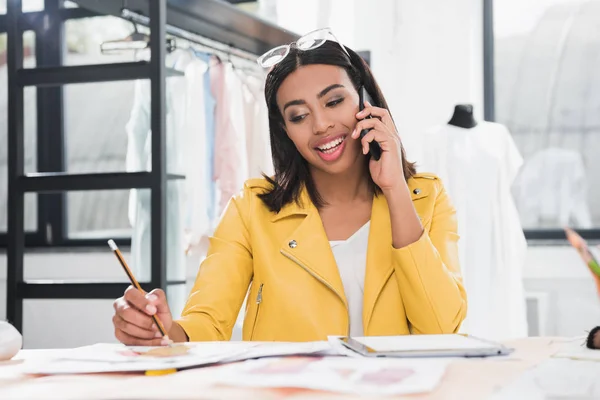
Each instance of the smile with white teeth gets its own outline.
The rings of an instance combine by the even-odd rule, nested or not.
[[[323,145],[318,147],[318,148],[321,152],[328,153],[332,153],[335,149],[338,146],[343,142],[344,138],[345,137],[340,137],[336,139]]]

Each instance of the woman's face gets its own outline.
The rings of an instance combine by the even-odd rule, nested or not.
[[[286,131],[298,150],[311,166],[328,173],[334,174],[344,172],[363,159],[360,142],[350,137],[357,122],[356,115],[358,111],[358,94],[345,70],[340,67],[329,65],[313,64],[298,68],[283,81],[277,93],[277,104],[283,117]]]

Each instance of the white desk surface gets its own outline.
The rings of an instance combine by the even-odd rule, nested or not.
[[[218,398],[235,399],[340,399],[357,397],[300,389],[255,389],[215,386],[210,379],[211,373],[218,373],[219,367],[210,367],[211,372],[199,374],[194,369],[156,377],[137,374],[108,374],[86,375],[44,376],[24,375],[18,372],[18,366],[25,361],[32,362],[56,350],[23,350],[12,361],[0,362],[0,399],[12,400],[29,399],[57,399],[68,400],[75,399],[122,400],[159,399],[163,400],[214,399]],[[487,398],[499,388],[511,382],[527,369],[549,358],[562,344],[561,338],[529,338],[505,343],[516,350],[510,356],[479,359],[467,359],[453,361],[436,391],[428,394],[397,397],[405,399],[480,399]]]

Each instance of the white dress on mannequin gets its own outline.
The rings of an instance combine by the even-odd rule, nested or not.
[[[437,174],[444,181],[445,186],[457,209],[460,260],[462,272],[468,298],[468,313],[460,331],[478,336],[498,340],[527,336],[527,327],[525,297],[522,278],[527,246],[511,193],[511,186],[523,162],[522,158],[509,132],[503,125],[481,121],[476,127],[469,129],[448,125],[438,126],[425,133],[421,169]]]

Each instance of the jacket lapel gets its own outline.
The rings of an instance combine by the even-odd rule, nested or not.
[[[363,325],[366,335],[369,322],[378,296],[392,273],[393,269],[391,254],[391,225],[387,201],[383,195],[374,197],[372,208],[370,229],[368,241],[367,258],[367,263],[365,276],[363,306]]]
[[[392,236],[391,223],[388,204],[385,197],[381,194],[374,197],[371,216],[371,224],[368,242],[367,257],[367,263],[364,288],[363,309],[363,324],[365,336],[367,335],[369,324],[377,299],[393,272],[394,268],[392,260]],[[418,186],[415,179],[409,179],[408,184],[413,204],[425,229],[432,215],[421,215],[423,210],[418,201],[429,196],[429,185],[422,187]]]
[[[277,215],[273,217],[273,221],[292,216],[305,216],[295,230],[281,242],[280,252],[326,286],[336,294],[346,306],[347,304],[340,275],[326,234],[318,211],[311,201],[305,189],[301,196],[301,205],[293,204],[286,205]]]

